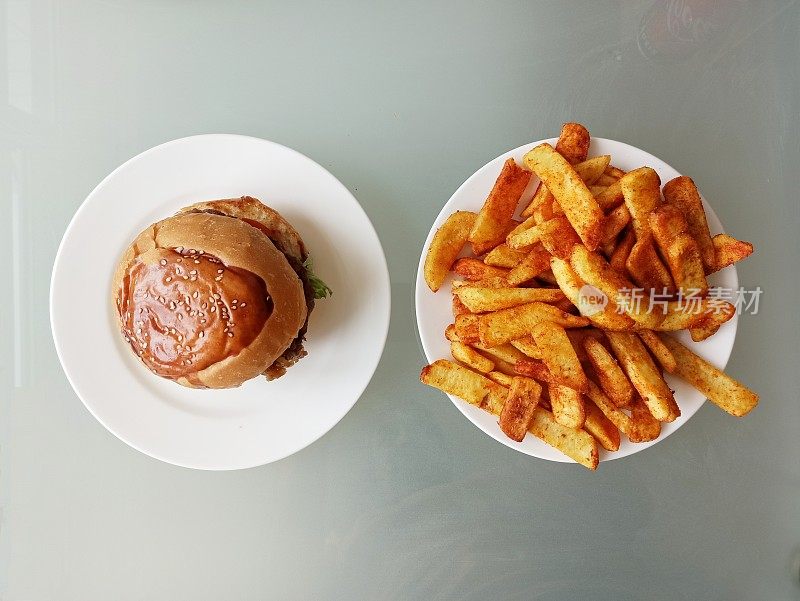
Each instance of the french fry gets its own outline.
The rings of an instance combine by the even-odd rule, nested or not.
[[[586,160],[588,154],[590,143],[590,135],[587,129],[581,124],[571,122],[563,124],[555,149],[560,154],[571,164],[577,164]]]
[[[640,286],[645,289],[653,289],[659,291],[672,291],[674,287],[672,278],[669,271],[660,259],[653,243],[652,236],[648,234],[646,238],[638,239],[632,248],[626,260],[626,268],[632,279]]]
[[[509,248],[517,250],[528,250],[534,245],[541,240],[542,235],[549,227],[553,227],[552,220],[549,220],[526,229],[515,228],[507,238],[506,242]],[[522,224],[523,225],[527,224],[527,221]]]
[[[671,274],[678,288],[698,290],[701,296],[705,296],[708,290],[704,266],[698,244],[692,237],[689,231],[688,223],[680,209],[673,205],[666,204],[659,207],[650,214],[649,218],[651,231],[669,268]]]
[[[479,316],[474,314],[463,314],[455,317],[454,326],[454,332],[460,342],[467,344],[471,344],[479,341]]]
[[[610,256],[609,263],[613,269],[621,273],[625,273],[627,261],[631,251],[636,242],[635,232],[630,228],[625,231]]]
[[[451,353],[454,359],[468,367],[482,373],[488,373],[494,370],[494,363],[469,346],[459,342],[451,342]]]
[[[565,298],[560,289],[538,288],[495,288],[461,287],[456,292],[457,296],[470,312],[481,313],[513,307],[534,302],[552,303]]]
[[[642,342],[635,334],[622,332],[610,332],[605,332],[613,350],[634,387],[647,405],[652,415],[660,421],[673,422],[680,414],[680,410],[669,387],[664,380]]]
[[[449,342],[457,341],[461,341],[458,336],[456,332],[455,323],[448,325],[445,330],[445,337]]]
[[[627,434],[630,441],[634,443],[638,443],[645,442],[657,439],[660,435],[661,431],[661,423],[653,417],[648,408],[641,398],[637,396],[630,405],[631,417],[631,429]]]
[[[604,215],[598,203],[574,169],[565,159],[548,144],[541,144],[525,155],[524,161],[526,166],[533,170],[547,187],[563,210],[570,223],[588,248],[593,250],[598,246]]]
[[[514,376],[508,394],[499,417],[499,425],[502,431],[513,440],[520,442],[524,439],[533,418],[534,412],[540,400],[542,388],[535,380],[521,376]]]
[[[423,272],[426,283],[434,293],[440,288],[453,264],[464,246],[477,216],[475,213],[464,211],[457,211],[450,216],[434,235],[426,256]]]
[[[505,278],[509,272],[508,270],[490,266],[477,259],[469,257],[464,257],[457,260],[453,266],[453,271],[460,276],[468,280],[473,281],[485,280],[491,278]]]
[[[465,306],[457,295],[453,293],[452,302],[452,312],[454,317],[458,317],[459,315],[468,314],[472,312]]]
[[[511,249],[507,244],[502,243],[490,251],[484,258],[484,264],[491,266],[510,269],[514,267],[523,260],[527,253],[522,250]]]
[[[588,359],[593,368],[601,388],[617,407],[622,407],[629,404],[633,396],[633,387],[614,357],[598,339],[586,337],[583,345]]]
[[[555,200],[553,196],[544,184],[540,182],[530,202],[520,214],[525,219],[532,219],[536,224],[548,220],[554,216],[554,206]]]
[[[522,352],[508,343],[492,347],[488,347],[476,342],[473,346],[489,357],[497,364],[501,362],[507,363],[511,372],[513,373],[513,366],[517,361],[526,357]]]
[[[675,358],[670,351],[664,344],[656,333],[651,330],[641,330],[637,333],[652,354],[658,361],[664,370],[670,373],[674,372],[676,368],[676,362]]]
[[[619,181],[616,181],[599,194],[595,196],[595,200],[603,211],[608,211],[623,203],[624,199],[622,188]]]
[[[541,244],[535,244],[527,253],[524,259],[507,274],[506,279],[509,285],[515,286],[531,280],[549,268],[550,264],[550,258],[549,254]]]
[[[559,424],[555,419],[552,413],[538,406],[534,412],[529,431],[536,436],[574,460],[578,463],[590,469],[596,470],[599,460],[599,455],[596,442],[592,435],[583,430],[570,428]]]
[[[527,304],[484,314],[478,316],[478,331],[481,344],[487,347],[494,347],[525,336],[529,335],[534,326],[543,321],[554,321],[565,327],[583,327],[589,323],[587,319],[562,312],[544,303],[535,302]]]
[[[604,173],[595,180],[597,184],[608,187],[618,181],[619,178],[614,177],[610,175]]]
[[[612,165],[610,165],[605,169],[604,173],[618,179],[625,175],[625,171],[622,170]]]
[[[592,401],[585,401],[585,414],[584,429],[591,434],[604,449],[613,452],[619,450],[620,443],[621,439],[619,430],[602,412]]]
[[[606,244],[614,241],[619,234],[625,227],[629,223],[631,218],[629,210],[625,204],[621,204],[610,211],[607,215],[602,227],[601,244]]]
[[[735,263],[749,256],[753,251],[753,245],[748,242],[738,240],[726,234],[719,234],[713,237],[712,242],[715,253],[714,267],[707,271],[708,274],[718,271]]]
[[[628,436],[633,429],[633,422],[631,417],[621,409],[617,408],[614,404],[595,382],[589,379],[588,389],[586,394],[589,399],[605,416],[609,420],[621,431]]]
[[[482,255],[502,242],[508,230],[508,226],[516,209],[518,202],[529,182],[531,177],[530,171],[522,168],[510,157],[505,163],[502,170],[475,221],[469,236],[469,240],[472,244],[474,255]]]
[[[543,228],[540,239],[542,245],[548,253],[561,259],[568,260],[571,255],[574,245],[582,243],[574,229],[564,215],[552,219],[541,226]]]
[[[690,328],[691,337],[693,341],[699,342],[708,338],[717,332],[720,326],[732,318],[735,313],[735,306],[725,301],[714,301],[709,303],[712,307],[699,322]]]
[[[696,243],[705,269],[708,274],[714,270],[716,263],[716,257],[701,197],[692,179],[685,176],[680,176],[668,182],[664,186],[663,191],[665,202],[678,208],[683,214],[687,222],[690,236]]]
[[[630,213],[633,227],[638,240],[646,239],[650,235],[649,214],[661,203],[660,180],[658,174],[650,167],[641,167],[625,174],[619,181],[625,203]]]
[[[552,412],[557,422],[565,426],[573,428],[579,428],[583,427],[585,419],[585,411],[584,404],[581,393],[574,389],[558,384],[549,384],[549,394]]]
[[[488,396],[500,397],[502,404],[506,395],[506,389],[495,382],[478,373],[451,361],[445,360],[438,360],[422,368],[420,378],[422,382],[444,392],[461,398],[471,404],[481,406]]]
[[[529,358],[538,359],[542,359],[542,354],[532,337],[528,336],[526,337],[517,339],[510,342],[511,345]]]
[[[486,278],[472,281],[468,280],[453,280],[451,287],[454,294],[462,287],[500,288],[505,288],[509,287],[509,283],[506,277],[493,276]]]
[[[508,388],[512,385],[514,376],[508,375],[502,372],[496,371],[492,371],[485,375],[490,379],[495,382],[507,388]]]
[[[696,329],[700,330],[703,326],[707,329],[717,327],[732,317],[735,313],[735,307],[727,302],[716,299],[702,298],[697,297],[697,302],[691,301],[686,302],[676,301],[667,301],[662,320],[655,328],[649,328],[659,331],[676,331],[686,329],[692,330]],[[687,303],[694,303],[695,307]]]
[[[551,321],[542,321],[534,326],[531,331],[533,338],[542,354],[542,360],[558,383],[578,391],[585,391],[588,385],[586,376],[576,354],[563,327]]]
[[[595,198],[606,190],[607,190],[608,186],[601,186],[594,184],[596,185],[589,185],[588,187],[590,191]]]
[[[607,167],[610,161],[610,155],[602,155],[600,156],[591,158],[574,165],[575,171],[587,186],[594,184],[603,174],[604,169]]]

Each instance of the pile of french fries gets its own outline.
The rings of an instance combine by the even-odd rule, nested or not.
[[[662,186],[656,171],[645,166],[626,173],[612,165],[610,155],[588,158],[591,137],[584,125],[566,123],[554,148],[545,142],[525,154],[522,166],[508,158],[480,212],[455,211],[434,235],[424,265],[424,278],[432,292],[438,291],[452,270],[459,277],[452,284],[453,323],[445,329],[453,360],[440,359],[422,368],[421,381],[496,415],[503,433],[518,442],[531,433],[591,470],[598,467],[600,447],[611,452],[619,449],[622,433],[632,442],[652,441],[660,436],[662,422],[673,422],[681,412],[662,373],[672,373],[688,382],[714,403],[734,416],[743,416],[756,406],[759,397],[665,333],[688,329],[694,342],[711,337],[735,312],[734,305],[709,295],[707,276],[752,254],[752,245],[723,234],[711,236],[699,192],[690,178],[681,175]],[[658,309],[631,298],[636,289],[661,298]],[[521,198],[534,177],[540,180],[532,198],[516,218]],[[586,303],[586,289],[603,296],[605,304]],[[460,256],[469,242],[473,256]],[[686,299],[691,297],[693,310],[686,311]]]

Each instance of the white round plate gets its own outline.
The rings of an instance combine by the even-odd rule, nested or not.
[[[112,433],[141,452],[173,464],[199,469],[224,470],[252,467],[281,459],[306,447],[330,430],[355,403],[372,377],[384,348],[390,316],[390,285],[384,253],[371,222],[351,193],[324,168],[294,150],[261,139],[235,135],[202,135],[170,141],[134,157],[106,177],[81,205],[66,231],[55,260],[50,295],[51,324],[57,352],[70,384],[92,414]],[[231,390],[192,390],[153,375],[133,354],[118,333],[110,291],[112,272],[122,252],[142,229],[193,202],[251,195],[278,210],[300,232],[311,253],[316,273],[335,291],[332,297],[318,301],[310,319],[305,358],[272,383],[260,377]],[[357,281],[369,286],[366,296]]]
[[[436,219],[425,242],[417,273],[415,298],[418,329],[424,351],[429,362],[443,358],[450,359],[449,344],[444,336],[445,327],[452,322],[450,287],[451,275],[437,294],[428,289],[423,276],[424,257],[434,233],[455,210],[479,211],[506,160],[513,157],[520,164],[525,153],[542,142],[557,143],[555,138],[525,145],[507,152],[482,167],[462,184],[446,204]],[[500,430],[496,417],[452,395],[448,395],[457,408],[474,424],[484,432],[505,445],[526,454],[544,459],[561,462],[574,462],[539,439],[529,435],[520,443],[511,440]],[[655,441],[633,444],[623,437],[619,451],[612,453],[600,450],[600,461],[624,457],[642,450],[662,440],[680,428],[703,404],[705,397],[689,385],[666,373],[666,380],[675,393],[675,397],[681,410],[681,416],[673,422],[662,424],[661,436]],[[663,183],[680,175],[676,170],[651,154],[621,142],[599,138],[592,138],[589,156],[610,154],[614,165],[626,171],[648,165],[657,171]],[[681,332],[678,338],[695,352],[721,369],[726,365],[734,343],[739,313],[722,326],[714,336],[700,343],[692,342],[687,332]],[[737,290],[738,280],[735,267],[731,266],[708,277],[709,285]],[[704,199],[707,218],[712,235],[723,232],[722,226],[715,213]],[[534,176],[522,199],[521,207],[532,197],[539,180]]]

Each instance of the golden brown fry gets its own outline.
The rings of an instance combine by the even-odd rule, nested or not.
[[[595,198],[606,190],[607,190],[608,186],[590,185],[588,187],[590,191]]]
[[[574,165],[575,171],[587,186],[594,184],[603,174],[604,170],[610,161],[610,155],[603,155],[591,158]]]
[[[607,215],[602,228],[601,241],[602,244],[613,242],[619,234],[625,227],[629,223],[631,218],[629,210],[625,204],[621,204],[610,211]]]
[[[673,301],[666,303],[666,309],[663,314],[664,318],[658,326],[652,329],[659,331],[676,331],[685,329],[702,331],[717,327],[731,318],[735,313],[735,307],[729,303],[718,299],[699,298],[695,300]],[[654,309],[660,312],[662,308]]]
[[[454,317],[465,314],[471,313],[471,311],[464,305],[456,294],[453,294],[452,301],[452,312]]]
[[[461,341],[458,336],[456,332],[455,324],[449,324],[445,330],[445,337],[449,342],[457,341]]]
[[[632,279],[644,289],[653,289],[659,292],[671,292],[674,288],[673,281],[669,271],[660,259],[653,243],[652,236],[648,235],[645,239],[638,239],[632,248],[626,261],[626,268]]]
[[[614,357],[598,339],[587,337],[584,341],[584,346],[587,356],[602,389],[617,407],[626,406],[631,400],[633,396],[633,387]]]
[[[514,376],[505,374],[505,373],[497,371],[492,371],[485,375],[493,381],[507,388],[509,388],[512,384]]]
[[[542,321],[534,326],[531,331],[532,336],[542,354],[543,361],[557,382],[578,391],[585,391],[588,385],[586,376],[575,351],[563,327],[551,321]]]
[[[533,418],[533,414],[541,397],[541,387],[535,380],[521,376],[514,376],[507,397],[499,417],[499,425],[502,431],[513,440],[520,442],[524,439]]]
[[[535,359],[542,359],[542,354],[532,337],[528,336],[523,338],[513,340],[509,343],[526,356]]]
[[[468,310],[475,313],[489,312],[535,302],[552,303],[565,298],[560,289],[540,288],[482,288],[469,286],[460,288],[455,292]]]
[[[477,259],[469,257],[464,257],[457,260],[453,266],[453,272],[468,280],[473,281],[485,280],[491,278],[505,278],[509,272],[508,270],[490,266]]]
[[[542,224],[541,243],[548,253],[561,259],[568,260],[571,255],[574,245],[582,243],[574,229],[564,215],[554,218],[549,221]]]
[[[513,366],[517,360],[522,359],[526,357],[523,353],[508,343],[492,347],[488,347],[476,342],[473,346],[484,354],[490,357],[495,363],[504,362],[508,364],[513,374]]]
[[[488,253],[484,259],[484,264],[492,266],[510,269],[516,266],[519,262],[523,260],[527,253],[521,250],[512,249],[504,243],[497,246]]]
[[[494,363],[469,346],[459,342],[451,342],[451,353],[454,359],[468,367],[482,373],[487,373],[494,370]]]
[[[631,215],[632,224],[638,240],[646,239],[650,235],[649,214],[661,203],[660,180],[658,174],[651,168],[643,167],[629,172],[619,180],[623,195],[624,201]]]
[[[752,253],[754,248],[752,244],[748,242],[738,240],[726,234],[719,234],[713,237],[712,241],[715,252],[715,259],[713,267],[706,272],[709,274],[720,270],[747,257]]]
[[[590,136],[588,130],[582,125],[578,123],[564,123],[554,149],[559,153],[571,164],[576,164],[586,160],[590,144]]]
[[[659,247],[677,287],[686,290],[697,290],[699,295],[705,296],[708,289],[703,262],[698,245],[691,235],[687,221],[680,209],[673,205],[666,204],[659,207],[650,214],[649,220],[653,236]]]
[[[558,384],[549,384],[549,395],[552,412],[557,422],[565,426],[573,428],[579,428],[583,427],[585,419],[585,411],[583,399],[581,393],[569,387]]]
[[[559,424],[555,419],[552,413],[540,407],[536,407],[529,431],[533,434],[580,464],[595,471],[599,461],[599,455],[596,442],[592,435],[583,430],[570,428]]]
[[[454,294],[461,288],[466,287],[495,288],[505,288],[509,287],[509,283],[505,277],[492,276],[484,279],[480,279],[472,281],[468,280],[454,280],[451,285],[452,290]]]
[[[600,206],[572,166],[548,144],[541,144],[525,155],[524,163],[535,172],[558,202],[573,227],[588,248],[593,250],[598,246],[601,227],[604,216]]]
[[[526,219],[531,219],[536,223],[540,223],[554,217],[554,207],[555,199],[544,184],[540,182],[530,202],[521,213],[521,217]]]
[[[666,372],[673,373],[676,367],[676,362],[675,358],[669,350],[663,343],[657,334],[651,330],[641,330],[637,333],[650,351],[652,355],[656,358]]]
[[[625,273],[627,269],[626,264],[631,251],[636,242],[635,234],[631,228],[628,228],[617,243],[609,259],[609,263],[613,269],[621,273]]]
[[[618,181],[619,178],[603,173],[596,180],[596,184],[608,187]]]
[[[549,267],[550,256],[542,244],[535,244],[528,252],[525,258],[508,273],[506,277],[509,285],[514,286],[527,282],[546,271]]]
[[[554,321],[565,327],[582,327],[588,324],[589,320],[566,313],[544,303],[535,302],[478,316],[478,330],[481,344],[491,348],[528,335],[535,325],[543,321]]]
[[[584,399],[585,411],[585,416],[584,429],[590,433],[604,449],[613,452],[619,449],[621,439],[619,430],[602,412],[593,402]]]
[[[605,169],[604,173],[618,179],[625,175],[625,171],[622,170],[612,165],[610,165]]]
[[[551,220],[549,220],[532,227],[524,229],[517,228],[511,232],[506,241],[509,248],[517,250],[528,250],[541,240],[542,234],[552,227]],[[527,221],[521,225],[527,224]]]
[[[479,341],[479,327],[478,323],[479,315],[471,314],[463,314],[455,317],[454,327],[454,331],[459,341],[465,344],[472,344]]]
[[[633,429],[633,421],[629,415],[617,407],[613,403],[594,381],[589,380],[587,396],[618,429],[628,436]]]
[[[699,342],[708,338],[717,332],[720,326],[732,318],[735,313],[735,306],[725,301],[711,300],[708,305],[709,309],[702,320],[689,329],[693,341]]]
[[[715,253],[701,197],[692,179],[685,176],[680,176],[668,182],[664,185],[663,191],[665,202],[678,208],[683,214],[688,223],[689,233],[691,237],[696,243],[705,269],[707,273],[714,271],[715,265]]]
[[[423,270],[426,283],[434,293],[440,288],[453,264],[460,253],[467,239],[476,218],[476,214],[465,211],[457,211],[450,216],[434,235],[427,253]]]
[[[480,255],[490,250],[502,242],[504,238],[520,198],[531,178],[531,173],[518,165],[513,159],[509,158],[505,163],[502,170],[475,221],[469,237],[475,255]]]
[[[669,387],[666,383],[640,339],[635,334],[622,332],[610,332],[605,332],[614,353],[617,357],[630,381],[643,399],[653,416],[660,421],[673,422],[680,414],[680,410]]]
[[[624,199],[622,188],[619,181],[616,181],[599,194],[595,196],[595,200],[603,211],[607,211],[623,203]]]
[[[631,417],[631,429],[627,434],[630,441],[634,443],[638,443],[645,442],[657,439],[660,435],[661,429],[661,423],[653,417],[648,408],[641,398],[637,396],[630,405]]]
[[[480,406],[488,395],[500,396],[504,399],[506,392],[504,388],[491,380],[478,373],[451,361],[445,360],[438,360],[430,365],[424,366],[419,377],[421,381],[446,393],[459,397],[471,404]]]

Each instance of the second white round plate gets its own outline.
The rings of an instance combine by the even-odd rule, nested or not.
[[[450,289],[451,275],[437,294],[432,293],[425,283],[423,273],[424,258],[434,233],[452,213],[459,210],[478,212],[492,187],[506,159],[513,158],[520,164],[524,155],[535,146],[544,142],[555,145],[556,138],[528,144],[507,152],[482,167],[462,184],[445,205],[435,221],[425,242],[417,273],[415,297],[417,323],[422,346],[429,363],[442,358],[450,359],[449,344],[444,335],[445,327],[452,322]],[[482,431],[505,445],[523,453],[544,459],[561,462],[574,462],[539,439],[529,435],[520,443],[511,440],[500,430],[496,417],[452,395],[448,395],[459,410]],[[624,436],[618,452],[610,453],[600,449],[600,461],[624,457],[642,450],[664,439],[686,423],[705,401],[705,396],[681,380],[666,373],[665,379],[673,390],[682,415],[673,422],[662,424],[661,436],[652,442],[632,444]],[[653,167],[664,183],[680,175],[675,169],[651,154],[622,142],[599,138],[592,138],[589,156],[611,154],[612,164],[626,171],[643,166]],[[738,313],[710,338],[700,343],[692,342],[687,332],[680,332],[677,338],[696,353],[721,369],[726,365],[734,343],[738,318]],[[708,277],[709,285],[735,290],[739,287],[735,266],[731,266]],[[704,199],[707,218],[712,235],[723,232],[722,225],[713,210]],[[539,180],[534,176],[522,199],[521,207],[531,198]]]
[[[51,323],[57,352],[71,385],[87,407],[106,428],[133,447],[162,461],[193,468],[219,470],[246,468],[278,460],[306,447],[333,427],[355,403],[371,379],[383,350],[388,330],[390,310],[389,276],[382,247],[369,219],[351,193],[325,169],[296,151],[262,139],[233,135],[201,135],[168,142],[136,156],[111,173],[83,202],[65,233],[54,264],[50,299]],[[192,390],[152,375],[125,345],[117,329],[110,291],[112,272],[122,252],[143,228],[196,201],[251,195],[278,210],[300,233],[311,253],[316,273],[333,289],[333,297],[318,301],[310,319],[305,358],[272,383],[261,376],[231,390]],[[370,294],[365,296],[356,282],[368,283]]]

